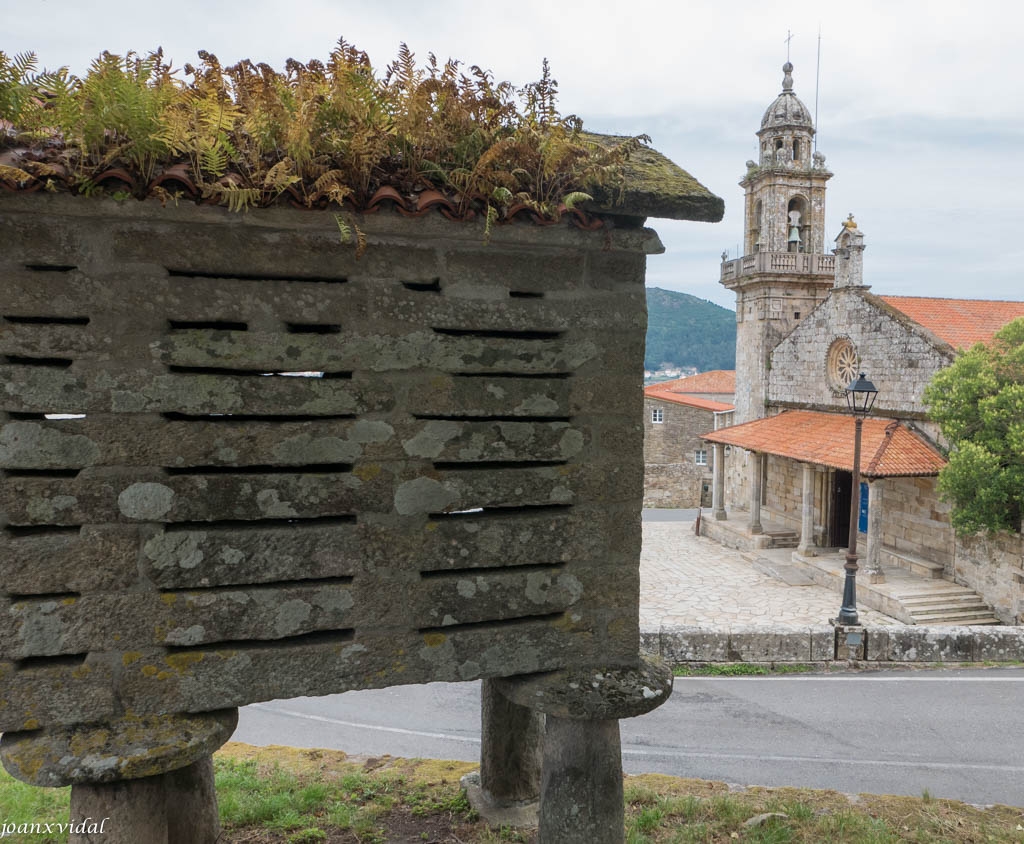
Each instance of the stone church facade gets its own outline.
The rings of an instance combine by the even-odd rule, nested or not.
[[[885,567],[900,567],[969,587],[981,595],[1002,623],[1024,622],[1024,543],[1019,536],[956,538],[949,524],[950,507],[937,493],[937,476],[944,463],[940,431],[928,417],[922,393],[934,374],[951,363],[960,349],[990,338],[1004,324],[1024,314],[1024,302],[944,299],[876,295],[865,281],[863,258],[866,239],[851,215],[842,226],[830,252],[825,252],[825,183],[831,176],[820,153],[811,153],[814,130],[808,111],[793,92],[792,65],[786,62],[782,91],[766,112],[758,133],[760,161],[749,161],[742,185],[745,190],[745,256],[722,263],[721,283],[736,294],[737,354],[735,411],[727,426],[703,435],[712,449],[714,512],[702,522],[702,533],[727,544],[747,548],[796,545],[795,560],[809,561],[849,542],[854,426],[845,398],[845,387],[863,371],[878,389],[877,403],[864,423],[860,499],[861,560],[873,582],[883,582]],[[966,611],[952,623],[981,623]]]

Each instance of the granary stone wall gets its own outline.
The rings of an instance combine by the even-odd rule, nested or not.
[[[994,535],[979,534],[974,536],[957,538],[952,574],[955,581],[967,586],[985,596],[986,601],[992,605],[994,613],[1006,624],[1024,624],[1024,537],[1020,534],[1002,532]]]
[[[923,392],[933,375],[952,361],[954,351],[862,288],[837,289],[800,324],[771,354],[768,390],[768,402],[822,409],[841,409],[847,407],[840,374],[846,352],[854,368],[864,372],[879,390],[873,414],[885,416],[924,415]]]
[[[644,506],[656,508],[695,508],[700,506],[703,486],[711,483],[713,454],[710,446],[700,439],[700,435],[714,429],[714,412],[671,402],[644,397]],[[697,451],[705,451],[706,466],[696,463]],[[652,422],[655,410],[660,410],[663,421],[658,423]]]
[[[645,253],[659,248],[648,229],[589,232],[516,225],[499,228],[485,245],[479,227],[384,213],[360,221],[370,245],[360,261],[339,240],[330,216],[271,210],[237,215],[219,209],[35,195],[0,201],[0,731],[18,731],[154,713],[207,711],[267,699],[434,680],[466,680],[589,665],[635,665],[638,658],[638,582],[641,431]]]

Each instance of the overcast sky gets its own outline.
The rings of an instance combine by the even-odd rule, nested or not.
[[[245,56],[283,69],[285,59],[325,58],[340,35],[367,52],[378,69],[393,60],[403,40],[423,60],[429,52],[481,66],[519,86],[537,79],[545,56],[560,87],[562,113],[577,113],[593,131],[650,134],[654,145],[726,200],[726,217],[718,225],[652,220],[668,251],[648,260],[648,285],[684,291],[732,308],[734,297],[717,283],[721,251],[735,252],[742,238],[742,189],[737,186],[747,159],[758,157],[756,136],[762,114],[780,90],[789,29],[796,93],[813,112],[819,24],[821,31],[818,145],[834,175],[828,190],[829,241],[852,211],[866,237],[865,280],[879,294],[1024,299],[1024,166],[1024,4],[981,0],[866,0],[844,3],[713,0],[587,0],[518,0],[510,4],[461,0],[294,0],[290,3],[261,0],[180,0],[172,4],[70,0],[0,0],[0,49],[10,53],[33,50],[48,69],[64,64],[80,74],[101,50],[143,52],[160,45],[177,66],[195,60],[197,49],[210,50],[226,64]]]

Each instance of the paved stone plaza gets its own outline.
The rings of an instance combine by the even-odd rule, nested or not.
[[[803,628],[826,623],[837,614],[842,597],[801,577],[776,578],[759,570],[751,555],[723,547],[708,539],[695,535],[693,521],[644,521],[641,562],[640,625],[643,631],[657,631],[663,627],[696,626],[721,629],[736,626],[763,626]],[[879,625],[900,625],[899,621],[876,611],[860,607],[861,623]],[[778,569],[791,551],[766,552]]]

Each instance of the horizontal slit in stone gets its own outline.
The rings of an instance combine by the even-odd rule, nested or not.
[[[16,661],[16,667],[18,671],[31,669],[64,667],[75,668],[82,666],[85,662],[87,653],[69,655],[29,657]]]
[[[572,417],[562,416],[525,416],[503,415],[447,415],[413,414],[413,418],[420,421],[482,422],[507,422],[538,423],[571,422]]]
[[[75,479],[79,474],[81,469],[7,469],[3,471],[8,478],[32,478],[55,479]]]
[[[459,329],[434,327],[433,332],[450,336],[529,340],[547,340],[558,339],[564,332],[558,331],[518,330],[494,329]]]
[[[329,578],[315,578],[248,584],[221,585],[206,587],[179,587],[159,590],[161,594],[187,595],[194,594],[208,594],[220,592],[262,591],[286,589],[298,587],[307,588],[339,586],[348,586],[354,581],[354,576],[341,576]]]
[[[446,635],[456,632],[487,631],[517,626],[526,623],[542,621],[555,622],[565,617],[565,611],[522,616],[507,619],[483,621],[426,628],[421,628],[417,632],[423,635],[440,633]]]
[[[15,540],[20,538],[46,536],[71,535],[78,535],[80,531],[80,526],[32,525],[34,526],[7,526],[3,528],[3,533],[9,538]]]
[[[213,330],[236,331],[247,331],[248,327],[247,323],[243,322],[224,320],[199,320],[195,321],[179,320],[168,320],[169,328],[173,330]]]
[[[8,416],[13,420],[42,420],[46,418],[46,414],[35,412],[29,412],[9,411]]]
[[[251,465],[237,466],[203,465],[187,467],[166,467],[164,471],[170,476],[208,475],[281,475],[340,473],[352,472],[352,464],[328,464],[309,464],[285,466],[273,465]]]
[[[28,366],[67,369],[72,365],[73,360],[67,358],[49,357],[41,358],[24,356],[8,355],[4,357],[4,362],[10,365]]]
[[[537,299],[544,298],[544,292],[514,290],[509,290],[509,298],[528,298]]]
[[[402,286],[411,291],[421,292],[440,293],[441,291],[440,279],[436,278],[429,282],[423,282],[401,281]]]
[[[226,423],[240,423],[263,422],[270,423],[323,422],[341,420],[349,420],[357,418],[355,414],[342,414],[318,416],[297,414],[289,415],[227,414],[190,414],[178,412],[165,412],[161,414],[163,419],[170,421]]]
[[[500,573],[517,574],[524,574],[541,571],[551,572],[560,570],[565,568],[565,562],[549,563],[539,563],[519,565],[509,565],[499,562],[490,566],[479,566],[471,568],[449,569],[437,569],[420,571],[421,578],[425,580],[440,579],[456,579],[462,577],[476,577],[483,576],[490,577]]]
[[[76,265],[42,264],[25,264],[25,269],[36,272],[69,272],[78,269]]]
[[[279,530],[283,529],[296,530],[320,529],[353,524],[357,521],[355,514],[320,517],[284,519],[269,519],[248,521],[238,520],[225,520],[202,522],[195,521],[171,523],[164,526],[164,531],[168,533],[181,532],[203,532],[238,531],[254,532],[264,530]]]
[[[337,334],[341,332],[341,325],[336,323],[294,323],[288,322],[286,325],[287,332],[294,334],[318,334],[322,335]]]
[[[66,601],[71,602],[77,600],[81,597],[81,593],[73,592],[67,592],[63,593],[35,593],[31,594],[25,593],[12,593],[8,595],[12,603],[28,601],[43,602],[61,602]]]
[[[290,371],[267,371],[263,369],[247,369],[216,367],[169,365],[168,369],[171,373],[182,374],[211,375],[227,375],[243,377],[282,377],[313,378],[327,380],[348,380],[352,378],[352,372]]]
[[[450,372],[450,376],[462,378],[515,379],[530,380],[561,380],[571,378],[574,374],[570,372],[532,373],[507,372]]]
[[[546,512],[565,512],[572,506],[568,504],[545,504],[543,505],[523,505],[511,507],[492,507],[468,509],[461,511],[445,513],[432,513],[428,515],[431,520],[437,520],[471,518],[490,518],[499,517],[503,518],[527,515],[534,515]]]
[[[340,629],[332,631],[322,631],[273,639],[258,639],[228,640],[205,643],[200,646],[168,646],[166,650],[168,654],[200,653],[215,650],[232,650],[265,646],[298,645],[341,644],[353,641],[355,633],[354,629]]]
[[[309,276],[265,274],[245,274],[225,272],[221,273],[185,270],[167,268],[168,275],[173,278],[193,278],[219,280],[272,281],[327,283],[333,283],[340,284],[349,282],[346,277]]]
[[[84,326],[90,324],[90,318],[86,316],[72,317],[50,316],[28,316],[4,315],[3,320],[9,323],[16,324],[39,325],[65,325]]]
[[[518,460],[516,461],[475,461],[469,462],[447,461],[439,461],[432,464],[435,470],[443,471],[447,470],[470,471],[501,471],[513,469],[525,469],[542,468],[567,465],[568,461],[562,460]]]

